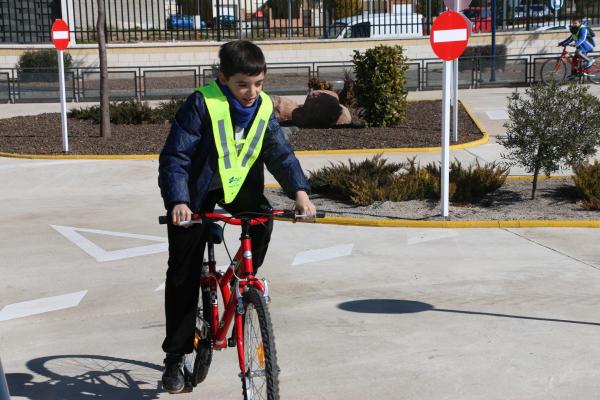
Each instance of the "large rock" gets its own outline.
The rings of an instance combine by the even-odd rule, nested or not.
[[[270,95],[273,105],[276,116],[279,122],[291,121],[294,110],[301,106],[289,98],[275,95]]]
[[[301,127],[329,127],[335,124],[343,111],[339,101],[338,95],[335,92],[326,90],[313,90],[307,96],[304,105],[294,110],[292,114],[292,121],[294,125]]]
[[[340,106],[342,111],[335,124],[336,125],[348,125],[352,123],[352,116],[348,108],[343,105]]]

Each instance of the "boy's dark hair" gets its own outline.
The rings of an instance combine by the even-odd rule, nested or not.
[[[237,40],[223,44],[219,52],[220,65],[219,70],[227,78],[239,73],[251,76],[255,76],[261,73],[266,73],[267,69],[265,58],[261,49],[250,41],[244,40]]]

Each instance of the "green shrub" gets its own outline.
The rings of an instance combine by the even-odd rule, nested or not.
[[[165,102],[161,102],[157,107],[152,110],[152,122],[156,123],[171,122],[175,119],[175,116],[180,107],[184,104],[185,99],[181,98],[173,98],[170,100]]]
[[[403,54],[403,48],[399,46],[391,46],[379,45],[374,48],[368,49],[363,55],[358,51],[354,52],[353,61],[356,80],[353,87],[358,105],[361,109],[361,115],[369,126],[392,126],[401,123],[405,118],[407,102],[406,73],[408,68],[407,59]]]
[[[58,70],[58,51],[51,49],[44,49],[42,50],[27,51],[20,56],[16,68],[24,72],[49,72]],[[64,63],[65,69],[72,67],[72,56],[68,53],[64,52]]]
[[[596,161],[592,164],[586,163],[580,165],[574,169],[575,175],[572,177],[578,190],[584,195],[583,207],[589,210],[600,210],[600,162]]]
[[[139,102],[136,98],[114,102],[110,102],[110,119],[112,124],[132,124],[172,122],[178,109],[183,103],[184,99],[173,99],[167,102],[161,102],[157,107],[153,109],[145,102]],[[70,118],[85,119],[91,120],[95,123],[100,123],[101,111],[99,106],[93,106],[85,108],[71,110],[68,115]]]
[[[481,165],[477,159],[475,166],[474,164],[465,169],[457,159],[450,163],[450,169],[449,178],[450,182],[449,189],[449,197],[450,201],[456,204],[465,204],[472,203],[503,186],[509,173],[509,166],[494,162],[488,163]],[[430,162],[425,168],[431,176],[435,176],[434,197],[439,198],[441,191],[441,167]]]
[[[396,202],[412,200],[433,199],[440,199],[440,166],[431,162],[423,168],[412,158],[403,163],[388,163],[380,154],[372,158],[357,163],[350,160],[348,164],[341,163],[333,164],[310,173],[310,182],[314,192],[322,194],[358,205],[369,205],[376,201],[392,201]],[[508,167],[493,162],[484,165],[476,164],[465,169],[458,160],[451,163],[449,192],[451,202],[461,204],[474,202],[503,185],[508,174]]]

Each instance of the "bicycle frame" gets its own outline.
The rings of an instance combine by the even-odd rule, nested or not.
[[[557,60],[555,70],[559,68],[559,64],[564,60],[578,73],[582,73],[585,72],[590,73],[595,73],[600,72],[600,67],[595,66],[595,65],[589,68],[581,68],[579,62],[581,59],[576,55],[570,57],[566,46],[565,46],[561,55]]]
[[[251,240],[249,232],[250,226],[265,222],[267,218],[255,218],[251,219],[241,219],[242,233],[240,238],[241,244],[231,263],[225,273],[217,271],[213,243],[208,243],[208,271],[201,276],[200,283],[203,292],[208,289],[211,301],[211,320],[212,348],[218,350],[222,350],[228,347],[229,343],[227,337],[232,322],[234,322],[233,332],[235,336],[240,370],[243,375],[246,368],[243,340],[243,321],[244,307],[242,295],[245,287],[252,286],[261,291],[264,295],[268,297],[268,282],[258,279],[254,276],[252,259]],[[223,314],[219,319],[219,309],[217,287],[220,291],[225,306]],[[230,223],[238,219],[230,218],[226,219],[221,217],[220,219]],[[209,217],[210,213],[205,215]],[[232,282],[234,282],[232,291]]]

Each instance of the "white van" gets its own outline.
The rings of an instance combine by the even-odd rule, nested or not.
[[[390,14],[386,13],[372,14],[364,13],[366,14],[351,16],[337,20],[327,28],[326,33],[323,38],[328,39],[369,38],[379,39],[382,38],[394,38],[417,37],[423,35],[423,16],[417,13],[403,14]]]

